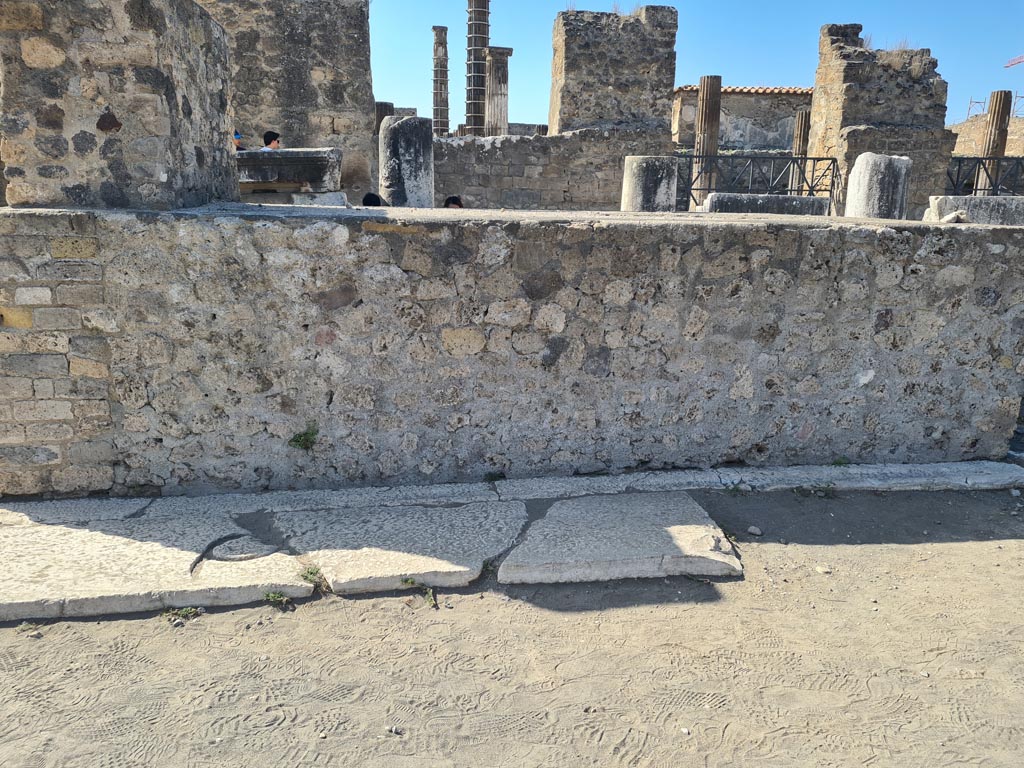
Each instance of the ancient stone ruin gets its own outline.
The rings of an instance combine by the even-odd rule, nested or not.
[[[866,151],[910,157],[914,164],[909,203],[911,216],[920,219],[928,205],[928,197],[945,188],[946,175],[957,137],[945,127],[947,84],[937,72],[938,63],[928,49],[883,51],[867,49],[861,36],[862,26],[855,25],[826,25],[821,31],[818,67],[811,110],[810,154],[837,158],[842,179],[847,179],[857,157]],[[845,182],[838,195],[840,213],[845,205]]]
[[[225,31],[191,0],[131,0],[121,3],[84,0],[37,0],[5,3],[0,28],[0,73],[2,118],[0,152],[6,183],[6,201],[13,205],[104,207],[178,208],[237,198],[237,178],[225,138],[230,131],[228,49]]]
[[[422,118],[373,96],[366,0],[203,1],[103,0],[16,0],[0,16],[0,151],[7,206],[0,208],[0,495],[180,493],[457,481],[717,466],[961,460],[1004,457],[1021,405],[1024,228],[1003,226],[1020,208],[999,184],[979,188],[977,170],[1014,157],[975,157],[972,197],[944,196],[955,136],[944,127],[946,85],[927,51],[868,51],[855,24],[824,27],[814,90],[735,87],[708,73],[697,90],[674,90],[676,11],[652,5],[629,15],[566,11],[555,20],[550,126],[515,124],[507,109],[518,54],[492,43],[488,0],[468,0],[467,125],[451,126],[448,32],[434,27],[433,111]],[[999,96],[984,127],[981,153],[1013,153],[1013,127]],[[302,207],[238,203],[240,166],[243,185],[293,184]],[[229,152],[229,136],[237,127],[251,144],[264,127],[278,128],[290,148],[276,155]],[[728,161],[782,163],[765,185],[735,190],[724,170]],[[346,209],[339,192],[378,191],[391,206]],[[807,182],[814,162],[839,171],[823,192]],[[428,211],[454,193],[461,195],[469,211]],[[985,222],[981,227],[917,221],[928,207],[938,219]],[[694,200],[694,179],[710,179]]]

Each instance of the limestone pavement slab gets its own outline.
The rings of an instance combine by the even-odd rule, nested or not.
[[[499,555],[514,543],[527,521],[526,506],[521,502],[478,502],[455,508],[399,507],[364,510],[336,510],[327,516],[315,510],[275,516],[275,524],[295,548],[308,554],[308,559],[318,565],[334,593],[347,594],[408,588],[412,583],[448,587],[466,586],[480,576],[486,561]]]
[[[685,492],[669,493],[626,493],[617,495],[580,497],[555,503],[545,517],[532,525],[524,541],[509,554],[499,569],[498,580],[502,583],[545,583],[599,581],[628,578],[682,575],[731,576],[742,574],[742,567],[729,541],[704,510]]]

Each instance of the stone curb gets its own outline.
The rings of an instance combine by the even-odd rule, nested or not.
[[[1024,485],[1024,467],[1002,462],[979,461],[972,462],[913,465],[859,465],[767,468],[731,468],[638,473],[612,476],[590,476],[497,481],[496,487],[501,500],[519,500],[557,498],[636,491],[640,492],[733,489],[764,492],[802,488],[826,488],[838,491],[909,491],[1000,490]]]

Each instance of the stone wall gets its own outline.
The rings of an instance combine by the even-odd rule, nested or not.
[[[988,121],[987,113],[973,116],[964,122],[949,127],[952,132],[957,135],[957,139],[954,154],[958,156],[976,157],[980,156],[984,150]],[[1011,117],[1009,126],[1006,153],[1006,157],[1024,157],[1024,117]]]
[[[264,131],[274,130],[282,134],[284,147],[342,147],[344,155],[343,182],[351,198],[358,199],[375,182],[375,107],[371,71],[368,0],[198,0],[228,31],[231,38],[235,121],[250,148],[260,148]]]
[[[192,0],[10,0],[0,8],[0,153],[7,182],[7,203],[20,206],[58,206],[166,208],[200,205],[215,199],[237,199],[237,186],[229,144],[227,39],[222,29]]]
[[[946,175],[956,137],[945,128],[947,85],[937,71],[937,62],[928,49],[884,51],[865,49],[860,25],[825,25],[821,31],[818,66],[812,103],[809,155],[837,158],[844,183],[838,200],[840,213],[844,209],[846,182],[857,156],[865,151],[908,156],[913,160],[909,208],[911,217],[920,219],[927,208],[929,195],[942,194],[946,186]]]
[[[669,132],[675,74],[675,45],[678,22],[677,9],[665,6],[644,6],[631,15],[582,11],[565,11],[557,15],[554,28],[553,43],[554,50],[549,125],[550,134],[585,128],[625,124],[645,126],[650,130]]]
[[[672,155],[673,146],[667,133],[652,133],[635,130],[603,130],[591,129],[550,136],[461,137],[434,140],[436,202],[440,206],[447,195],[458,194],[469,208],[569,210],[619,210],[621,197],[624,159],[627,155]]]
[[[721,101],[721,122],[719,146],[723,150],[792,150],[795,116],[798,111],[810,109],[813,90],[808,88],[742,87],[723,87]],[[676,89],[673,109],[672,126],[673,140],[684,148],[693,149],[695,141],[695,125],[697,102],[697,86],[684,86]]]
[[[933,461],[1001,457],[1017,420],[1024,369],[1024,229],[901,223],[856,224],[755,217],[546,213],[473,216],[473,212],[294,212],[288,217],[238,208],[167,214],[0,211],[0,493],[184,492],[444,481],[750,462],[754,464]],[[288,442],[315,424],[317,438],[309,451]]]

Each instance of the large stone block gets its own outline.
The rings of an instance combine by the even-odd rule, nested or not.
[[[967,223],[1024,227],[1024,197],[1014,196],[932,196],[929,209],[925,215],[925,221],[934,222],[943,221],[951,217],[956,217],[956,223]]]
[[[672,156],[654,157],[626,156],[624,166],[624,176],[622,190],[621,211],[669,212],[675,211],[676,205],[679,164],[678,158]]]
[[[212,200],[237,198],[236,176],[229,147],[227,38],[222,29],[191,0],[38,0],[32,3],[6,3],[0,17],[0,78],[4,83],[0,104],[5,118],[0,126],[0,167],[6,180],[5,199],[10,205],[170,209],[204,204]]]
[[[399,207],[433,207],[435,190],[432,121],[425,117],[384,117],[381,123],[379,141],[379,166],[380,170],[379,187],[380,194],[389,205]]]
[[[290,149],[271,151],[246,151],[237,153],[240,187],[243,192],[268,189],[279,191],[295,190],[300,192],[323,193],[336,192],[341,189],[342,151],[337,148],[316,149]]]
[[[865,153],[857,158],[849,177],[845,216],[859,218],[902,219],[907,218],[910,179],[913,163],[911,158]]]
[[[736,193],[711,193],[699,209],[703,212],[718,213],[736,213],[828,216],[831,201],[826,197],[817,197],[782,195],[741,194]]]

